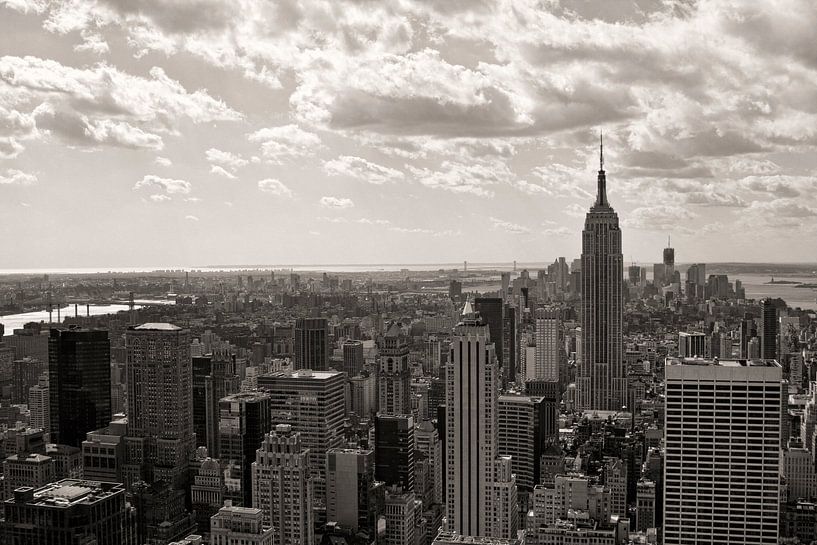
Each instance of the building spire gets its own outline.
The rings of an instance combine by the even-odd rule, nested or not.
[[[606,175],[604,169],[603,144],[603,135],[600,131],[600,169],[598,172],[598,185],[597,198],[595,204],[597,206],[609,206],[606,194]]]
[[[603,145],[603,131],[600,131],[600,170],[602,171],[604,170],[604,166]]]

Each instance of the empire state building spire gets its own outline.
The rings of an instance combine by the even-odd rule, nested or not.
[[[577,404],[580,410],[598,410],[617,411],[625,404],[627,388],[623,354],[623,304],[622,287],[623,271],[622,236],[618,216],[607,200],[603,152],[603,139],[600,144],[597,199],[587,214],[582,235],[581,280],[582,284],[581,323],[581,341],[582,352],[577,365]]]
[[[598,185],[597,196],[595,206],[607,207],[609,205],[606,194],[606,175],[604,169],[603,142],[603,134],[600,133],[600,169],[598,172],[598,177],[597,181]]]

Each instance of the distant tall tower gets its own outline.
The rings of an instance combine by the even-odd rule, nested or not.
[[[515,497],[515,480],[511,473],[503,471],[507,464],[497,456],[498,430],[497,420],[499,369],[488,326],[467,302],[463,310],[462,321],[455,327],[446,374],[446,421],[445,425],[446,471],[446,530],[467,536],[510,537],[503,532],[512,529],[515,538],[516,512],[508,513],[498,508],[503,491],[512,490]],[[503,514],[507,514],[507,520],[501,519]]]
[[[577,370],[578,407],[583,410],[619,410],[625,401],[626,383],[623,360],[622,341],[623,303],[622,298],[623,264],[621,231],[617,214],[608,202],[606,192],[606,176],[603,166],[603,145],[600,154],[600,169],[598,173],[598,191],[596,200],[587,215],[582,236],[581,276],[582,280],[582,307],[581,318],[582,340],[582,356]]]
[[[671,239],[668,237],[668,245],[663,251],[663,260],[665,279],[665,284],[670,284],[674,281],[675,265],[675,250],[671,246]]]
[[[63,330],[51,329],[49,339],[49,363],[50,429],[52,442],[80,447],[87,433],[107,426],[111,419],[111,376],[110,343],[108,332],[104,330],[83,330],[77,329]]]
[[[411,399],[409,359],[409,345],[398,323],[394,322],[389,327],[382,339],[379,357],[379,398],[378,409],[382,414],[397,415],[411,415]]]

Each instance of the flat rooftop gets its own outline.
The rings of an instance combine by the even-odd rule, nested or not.
[[[169,323],[146,323],[141,325],[133,327],[132,330],[141,330],[164,331],[179,331],[183,328]]]
[[[39,505],[49,507],[64,508],[81,503],[91,504],[109,497],[118,493],[124,494],[124,485],[120,484],[79,479],[64,479],[34,490],[28,487],[17,488],[12,499],[30,505]]]
[[[268,378],[295,378],[300,379],[323,380],[335,377],[343,373],[340,371],[332,370],[322,371],[318,370],[300,369],[302,370],[290,371],[277,371],[261,375],[258,377],[259,379]]]
[[[667,358],[666,365],[707,366],[716,366],[733,368],[760,367],[780,368],[781,366],[777,360],[771,359],[716,359],[695,357],[693,358]]]

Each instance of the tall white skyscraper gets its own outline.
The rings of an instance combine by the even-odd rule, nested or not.
[[[666,446],[664,502],[664,544],[669,545],[692,545],[717,543],[722,545],[775,544],[778,539],[781,418],[782,372],[779,364],[772,360],[681,360],[671,360],[666,367],[666,407],[665,416]]]
[[[577,376],[578,408],[582,410],[599,410],[618,411],[624,405],[626,397],[626,384],[622,343],[623,299],[622,295],[623,273],[622,236],[618,216],[607,200],[606,189],[606,176],[603,166],[603,149],[598,174],[598,191],[596,200],[586,217],[582,238],[581,275],[582,289],[581,322],[581,358],[578,362]]]
[[[515,479],[509,471],[503,471],[509,461],[497,459],[497,405],[499,378],[499,368],[486,324],[472,308],[470,302],[465,304],[461,321],[454,330],[446,376],[447,381],[446,396],[446,452],[447,460],[446,529],[457,534],[473,536],[516,537]],[[513,487],[514,506],[507,509],[496,503],[510,494]],[[511,530],[513,535],[504,535]]]
[[[39,380],[38,383],[30,388],[28,397],[30,414],[30,427],[42,429],[47,435],[50,430],[50,413],[49,392],[48,375],[42,375]]]
[[[561,358],[564,351],[564,340],[561,321],[558,309],[543,309],[536,310],[535,321],[535,338],[536,342],[535,357],[535,379],[540,380],[558,382],[560,378],[559,373]]]
[[[293,431],[289,424],[278,424],[274,431],[266,435],[256,455],[256,461],[252,465],[252,506],[262,510],[264,524],[274,527],[277,545],[314,545],[313,484],[308,463],[309,449],[302,446],[299,433]]]

